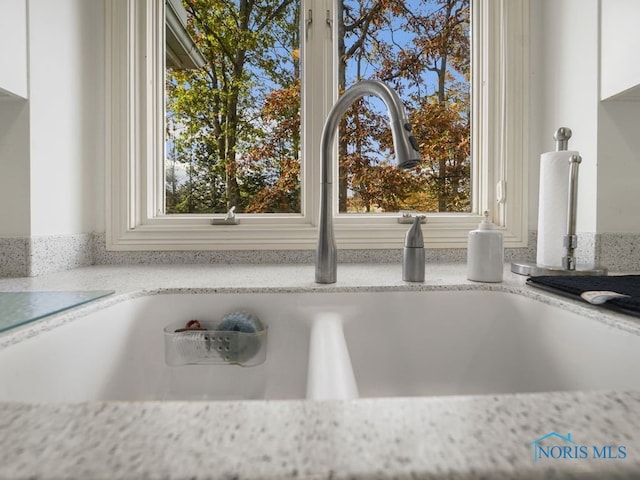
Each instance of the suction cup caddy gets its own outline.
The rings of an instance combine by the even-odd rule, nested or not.
[[[241,319],[230,324],[227,317],[221,321],[198,321],[197,328],[185,327],[185,322],[176,322],[164,327],[165,361],[170,366],[195,365],[193,364],[257,366],[266,360],[266,351],[267,329],[257,318],[242,312],[236,312],[230,315],[240,315]]]
[[[562,267],[550,267],[538,265],[532,262],[516,261],[511,263],[511,271],[517,274],[531,276],[556,275],[578,276],[599,275],[608,275],[605,267],[578,265],[575,258],[575,252],[578,242],[576,231],[577,205],[578,171],[582,158],[578,155],[572,155],[570,159],[569,176],[567,231],[564,241],[565,254],[562,259]],[[556,151],[564,151],[568,149],[568,141],[572,135],[571,129],[562,126],[555,132],[554,137],[556,144]]]

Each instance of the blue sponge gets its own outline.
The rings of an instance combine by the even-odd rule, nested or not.
[[[264,328],[261,321],[255,316],[245,312],[240,311],[236,311],[225,316],[218,327],[219,330],[226,331],[234,331],[246,333],[255,333],[263,330]]]
[[[218,327],[218,331],[226,331],[239,332],[245,334],[257,334],[263,331],[264,327],[261,321],[255,316],[245,312],[237,311],[226,315]],[[260,351],[261,345],[261,337],[254,335],[238,335],[228,356],[227,361],[234,363],[243,364],[249,360]]]

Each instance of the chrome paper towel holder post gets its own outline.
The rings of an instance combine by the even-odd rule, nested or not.
[[[564,237],[565,254],[562,259],[562,267],[549,267],[537,265],[536,263],[523,261],[514,261],[511,265],[511,271],[517,274],[531,276],[556,275],[572,275],[577,276],[600,275],[607,275],[607,269],[599,266],[583,265],[578,265],[575,258],[575,251],[577,247],[578,239],[576,232],[577,204],[578,172],[579,165],[583,159],[578,155],[572,155],[569,160],[570,164],[569,169],[568,211],[567,218],[567,232]],[[561,126],[554,134],[557,151],[568,151],[568,141],[572,135],[571,129]]]

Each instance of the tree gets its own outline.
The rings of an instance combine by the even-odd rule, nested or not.
[[[249,201],[247,208],[248,212],[290,213],[301,211],[300,198],[300,110],[300,89],[299,78],[286,89],[273,90],[267,97],[260,115],[262,123],[269,126],[270,134],[248,150],[247,159],[248,164],[247,169],[257,169],[253,184],[260,186]]]
[[[225,186],[223,211],[234,205],[240,213],[247,207],[249,195],[239,167],[239,152],[264,138],[268,133],[258,128],[256,106],[260,106],[268,89],[281,87],[286,88],[297,81],[298,68],[286,69],[283,65],[299,62],[291,54],[297,47],[297,9],[294,0],[183,0],[189,15],[189,31],[206,60],[205,66],[199,69],[170,71],[167,76],[167,108],[185,128],[184,141],[175,143],[179,153],[197,152],[196,161],[203,180],[211,186],[221,178]],[[212,199],[211,206],[215,211],[219,211],[217,199]]]
[[[186,178],[180,179],[167,173],[167,212],[223,212],[235,205],[238,212],[300,212],[300,85],[298,9],[293,0],[183,0],[189,14],[189,30],[207,61],[202,69],[167,73],[167,109],[183,131],[174,141],[175,160],[185,166]],[[424,163],[417,171],[403,172],[391,166],[392,140],[386,118],[386,110],[368,98],[356,103],[342,120],[339,137],[339,210],[360,212],[397,211],[404,208],[425,211],[469,211],[470,202],[469,0],[345,0],[339,2],[338,43],[338,83],[341,91],[363,78],[379,79],[391,85],[401,95],[407,107]]]
[[[435,0],[414,2],[410,9],[403,0],[355,0],[344,3],[341,23],[340,60],[339,79],[343,88],[366,77],[365,71],[373,72],[368,76],[387,82],[404,95],[416,138],[420,139],[424,167],[417,173],[409,173],[401,180],[399,173],[390,167],[384,168],[380,161],[393,148],[388,128],[379,128],[384,114],[378,110],[377,115],[360,108],[350,111],[351,130],[343,121],[340,150],[342,161],[340,174],[341,188],[340,211],[348,211],[347,194],[351,192],[360,197],[357,209],[365,198],[377,198],[369,185],[385,184],[384,192],[378,192],[377,208],[388,211],[383,204],[427,211],[465,211],[470,205],[469,179],[470,175],[469,32],[469,0]],[[374,206],[364,201],[364,209],[369,212]],[[349,146],[358,153],[355,162]],[[377,182],[367,182],[365,178],[377,178]],[[367,137],[371,138],[368,143],[362,140]]]

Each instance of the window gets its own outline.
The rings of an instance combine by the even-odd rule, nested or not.
[[[250,208],[244,209],[238,225],[211,225],[211,213],[185,214],[164,205],[171,179],[167,182],[164,169],[165,147],[169,163],[173,162],[171,148],[179,143],[183,122],[169,114],[169,140],[165,146],[164,48],[156,48],[165,44],[165,0],[115,0],[107,3],[108,119],[108,175],[107,248],[116,250],[255,249],[314,249],[317,241],[316,225],[318,216],[320,132],[326,115],[338,94],[337,71],[341,70],[334,55],[339,8],[328,8],[316,0],[302,0],[297,11],[300,18],[301,138],[284,146],[289,157],[298,154],[302,160],[299,174],[299,210],[270,208],[270,214],[252,213]],[[473,65],[471,77],[472,103],[470,123],[472,128],[471,177],[467,177],[467,199],[459,198],[456,212],[431,213],[424,231],[427,247],[461,247],[466,245],[466,233],[477,225],[479,212],[489,208],[495,222],[505,227],[505,245],[520,246],[526,243],[526,180],[528,76],[528,0],[472,0],[471,28]],[[343,184],[335,214],[336,239],[339,248],[400,248],[407,227],[397,223],[398,214],[367,198],[337,179],[333,185]],[[361,56],[355,60],[358,64],[347,67],[345,78],[348,87],[349,75],[357,75],[370,59]],[[265,164],[259,166],[266,172],[281,165]],[[191,155],[195,160],[207,152],[192,151]],[[348,13],[354,8],[345,0],[344,6]],[[377,116],[380,108],[373,105],[370,111]],[[341,179],[353,174],[341,169]],[[182,155],[191,151],[182,145]],[[396,30],[396,41],[404,35]],[[457,163],[464,168],[464,158]],[[211,211],[221,211],[219,205]]]
[[[298,0],[190,0],[167,0],[167,6],[183,11],[183,29],[187,38],[194,38],[192,50],[199,51],[204,60],[200,65],[184,66],[167,62],[165,85],[167,134],[166,139],[167,160],[165,213],[225,213],[233,206],[236,213],[301,213],[300,150],[301,145],[300,112],[301,87],[300,50],[300,12]]]

